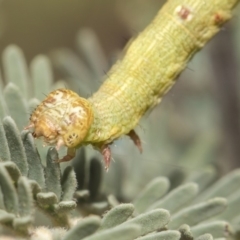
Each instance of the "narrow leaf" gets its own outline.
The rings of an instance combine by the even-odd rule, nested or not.
[[[34,143],[34,140],[31,134],[27,131],[23,131],[21,134],[22,141],[24,146],[28,163],[29,170],[28,171],[28,178],[34,180],[39,184],[41,188],[45,188],[45,184],[44,171],[41,161],[41,160],[36,147]]]
[[[206,234],[202,235],[195,239],[198,240],[213,240],[213,236],[210,234]]]
[[[164,231],[160,232],[147,235],[143,237],[137,238],[137,240],[179,240],[181,236],[180,232],[179,231],[171,230],[167,230],[169,231]]]
[[[15,215],[11,213],[9,213],[5,211],[0,209],[0,223],[3,224],[10,224],[13,220],[15,217]]]
[[[58,203],[57,207],[56,207],[58,212],[63,213],[69,212],[70,211],[76,208],[77,205],[75,201],[62,201]]]
[[[86,158],[86,151],[84,147],[82,147],[78,152],[77,150],[77,155],[73,160],[72,165],[75,171],[77,181],[78,185],[78,189],[81,190],[88,186],[86,186],[87,171],[85,171],[87,159]]]
[[[11,117],[7,117],[3,119],[3,124],[5,131],[6,135],[11,156],[11,160],[16,164],[20,171],[21,171],[22,175],[27,176],[28,171],[28,167],[27,160],[24,147],[20,137],[20,134],[17,128],[15,123]]]
[[[206,233],[208,233],[210,234],[215,238],[229,237],[232,233],[232,231],[231,227],[228,222],[222,221],[213,221],[201,224],[200,224],[191,228],[193,236],[196,237],[200,236]]]
[[[164,209],[156,209],[143,214],[141,214],[136,217],[122,224],[126,225],[131,224],[136,224],[140,226],[141,228],[141,234],[139,235],[144,235],[158,230],[166,226],[170,219],[170,215],[168,211]]]
[[[175,212],[182,207],[182,206],[187,204],[188,203],[197,196],[198,191],[198,187],[197,184],[193,183],[188,183],[181,185],[169,193],[163,198],[158,201],[151,206],[150,205],[150,209],[162,208],[167,209],[171,212],[171,214]]]
[[[117,206],[108,211],[102,220],[102,224],[101,229],[105,229],[114,227],[126,221],[133,213],[134,209],[134,205],[132,204],[121,204]]]
[[[13,182],[17,182],[21,175],[21,173],[18,167],[13,162],[9,161],[5,162],[4,161],[3,165],[7,171],[11,178]]]
[[[107,62],[103,52],[96,34],[95,33],[92,29],[85,28],[80,30],[78,35],[77,38],[77,42],[79,49],[83,53],[91,68],[95,74],[98,80],[99,79],[100,79],[105,71],[107,70]]]
[[[15,85],[12,83],[10,83],[5,87],[4,92],[4,96],[9,112],[10,115],[14,120],[19,129],[23,129],[26,125],[28,121],[29,115],[29,110],[25,100],[20,89]]]
[[[194,239],[189,225],[185,224],[181,225],[179,229],[178,229],[181,234],[181,239],[192,240]]]
[[[10,161],[11,158],[9,149],[7,141],[7,139],[4,128],[2,124],[2,122],[0,122],[0,159],[3,161]]]
[[[172,229],[178,228],[180,226],[185,223],[190,224],[188,225],[193,226],[214,216],[220,213],[226,209],[227,205],[227,203],[226,199],[222,198],[216,198],[185,208],[181,210],[177,213],[172,216],[172,220],[168,226]]]
[[[62,240],[69,240],[67,239],[76,240],[80,240],[94,233],[99,228],[101,221],[100,223],[100,218],[96,216],[91,216],[79,221],[73,228],[69,230],[63,238]]]
[[[5,209],[4,202],[3,194],[1,188],[0,189],[0,209],[4,210]]]
[[[45,170],[46,182],[46,186],[48,191],[50,192],[54,192],[59,200],[61,199],[61,197],[62,191],[60,182],[61,178],[60,165],[54,161],[58,160],[58,154],[55,148],[49,148],[47,156],[47,165]]]
[[[33,196],[35,197],[35,195],[39,193],[39,191],[40,193],[42,189],[41,188],[38,183],[34,180],[29,180],[31,179],[28,180],[31,187]]]
[[[48,94],[51,86],[53,82],[53,76],[52,67],[50,62],[47,56],[41,55],[37,55],[32,61],[30,67],[32,78],[34,93],[34,97],[35,97],[40,100],[44,100],[42,99],[45,98],[45,94]]]
[[[226,197],[226,198],[231,194],[235,192],[235,191],[239,189],[240,175],[240,169],[237,169],[228,174],[224,177],[223,177],[218,181],[210,187],[197,198],[196,201],[199,201],[204,199],[208,199],[214,197]]]
[[[26,216],[24,217],[14,218],[13,225],[14,229],[19,230],[17,231],[25,232],[27,235],[28,229],[31,225],[33,221],[33,218],[30,216]]]
[[[20,179],[18,181],[18,199],[19,203],[18,212],[21,217],[30,216],[33,212],[33,198],[32,194],[31,187],[26,177],[20,177]]]
[[[29,100],[28,103],[28,107],[30,112],[33,112],[35,109],[40,103],[40,102],[37,98],[33,98]]]
[[[60,49],[58,50],[53,52],[52,55],[54,64],[62,71],[70,77],[70,83],[72,87],[78,89],[81,96],[86,97],[86,93],[90,93],[94,89],[95,85],[93,81],[91,81],[92,77],[92,75],[88,68],[87,68],[85,64],[74,52],[69,50],[70,49]]]
[[[19,89],[23,96],[28,96],[28,88],[29,76],[27,68],[27,65],[22,50],[18,47],[14,45],[10,45],[4,50],[3,55],[3,64],[5,76],[5,80],[9,83],[11,82],[15,84]]]
[[[198,185],[199,191],[200,192],[201,192],[209,186],[216,178],[216,170],[212,167],[210,168],[204,169],[194,173],[190,175],[188,179],[185,180],[188,182],[194,182]]]
[[[41,192],[37,194],[37,200],[39,204],[43,206],[47,206],[52,205],[57,203],[58,201],[56,194],[52,192],[48,192],[46,193]]]
[[[0,120],[7,116],[8,114],[9,116],[8,112],[8,108],[5,100],[3,96],[2,89],[4,88],[0,88]]]
[[[0,165],[0,186],[2,191],[4,204],[5,208],[7,212],[17,214],[18,210],[18,203],[17,194],[14,187],[11,179],[4,166]]]
[[[163,196],[168,191],[170,184],[168,179],[164,177],[159,177],[154,179],[141,191],[141,192],[138,196],[133,202],[135,208],[137,213],[142,213],[151,205],[157,200]]]
[[[240,209],[240,190],[237,191],[231,195],[230,196],[227,200],[228,200],[228,207],[219,217],[218,215],[218,219],[223,219],[231,222],[233,219],[239,215],[239,212],[235,210],[238,209]]]
[[[109,239],[118,240],[132,240],[139,236],[141,233],[140,228],[138,225],[134,224],[130,224],[128,225],[120,225],[116,227],[101,231],[86,238],[83,240],[105,240]]]
[[[73,168],[71,166],[67,166],[69,167],[66,167],[63,173],[62,179],[61,181],[63,194],[62,195],[62,201],[69,201],[73,199],[73,194],[74,194],[77,187],[77,183],[75,173],[73,170]]]

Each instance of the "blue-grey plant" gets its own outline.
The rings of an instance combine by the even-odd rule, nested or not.
[[[162,176],[163,170],[155,169],[160,163],[152,160],[157,158],[151,153],[148,163],[141,163],[136,171],[135,159],[139,160],[135,153],[131,154],[128,146],[126,154],[133,161],[128,164],[129,173],[125,173],[126,161],[115,152],[117,157],[106,177],[100,160],[88,148],[80,150],[72,164],[62,167],[54,161],[59,157],[54,148],[44,149],[37,142],[37,148],[32,135],[27,131],[21,131],[27,123],[29,113],[44,97],[43,93],[47,94],[53,89],[60,87],[65,87],[63,81],[54,82],[51,63],[47,56],[38,56],[31,62],[29,71],[21,49],[16,46],[10,45],[3,54],[3,68],[5,84],[1,83],[0,96],[0,114],[1,118],[0,131],[0,235],[17,239],[69,239],[104,240],[113,239],[117,240],[188,239],[208,240],[220,238],[233,238],[239,236],[240,230],[240,215],[238,210],[240,205],[240,170],[238,169],[217,180],[216,169],[210,163],[212,154],[208,147],[215,145],[216,135],[208,141],[204,138],[196,141],[193,145],[193,150],[186,155],[186,161],[182,160],[183,168],[171,168],[171,162],[166,169],[166,173]],[[84,86],[79,90],[86,93],[86,88],[91,89],[97,86],[95,79],[100,79],[100,69],[106,68],[106,61],[98,48],[96,36],[89,30],[80,33],[78,40],[80,45],[84,47],[90,68],[85,67],[80,58],[67,50],[59,50],[52,55],[56,64],[63,70],[70,72],[73,80],[66,83],[70,86],[73,82],[77,86]],[[40,221],[39,212],[43,212],[50,221],[45,225],[36,222]],[[199,164],[199,153],[207,153],[204,160]],[[79,76],[84,73],[84,80],[90,82],[84,85]],[[179,152],[179,148],[171,147],[174,153]],[[152,175],[145,173],[146,165]],[[94,47],[85,46],[84,43],[93,44]],[[93,57],[93,51],[98,52],[97,57]],[[124,146],[125,142],[118,142],[119,146]],[[151,179],[148,184],[145,182]]]

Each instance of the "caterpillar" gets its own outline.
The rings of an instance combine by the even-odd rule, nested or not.
[[[82,98],[72,91],[67,89],[59,89],[50,93],[31,115],[29,124],[25,129],[33,129],[33,136],[37,138],[42,137],[47,144],[56,146],[57,151],[62,146],[68,147],[67,154],[57,162],[70,161],[75,155],[76,149],[84,145],[90,144],[102,153],[106,170],[108,170],[111,159],[110,143],[124,135],[128,135],[142,152],[141,142],[134,129],[145,112],[157,105],[172,86],[193,55],[203,47],[219,30],[223,23],[230,19],[233,7],[237,4],[238,0],[169,0],[162,8],[152,22],[145,28],[129,46],[123,59],[118,61],[110,70],[105,81],[97,92],[87,99]]]

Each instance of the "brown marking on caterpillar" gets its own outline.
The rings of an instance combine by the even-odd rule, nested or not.
[[[230,17],[231,15],[227,13],[222,11],[219,11],[215,13],[213,17],[214,26],[215,25],[220,26],[224,24]]]
[[[176,13],[178,17],[180,17],[181,20],[190,21],[192,18],[193,17],[192,12],[190,9],[185,6],[179,5],[181,6],[177,6],[175,10],[175,14]]]

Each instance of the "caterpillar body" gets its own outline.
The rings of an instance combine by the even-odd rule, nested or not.
[[[105,169],[109,168],[111,157],[109,144],[123,135],[128,135],[142,152],[141,142],[134,129],[137,124],[146,111],[160,102],[162,97],[171,87],[180,73],[194,54],[206,44],[219,30],[223,23],[231,17],[231,10],[239,0],[169,0],[163,7],[152,22],[131,44],[127,50],[124,59],[116,63],[108,73],[108,77],[97,92],[88,99],[83,99],[72,91],[65,89],[59,89],[52,92],[36,109],[31,116],[30,123],[26,128],[33,128],[33,137],[43,137],[46,144],[55,145],[58,150],[62,144],[68,148],[67,155],[58,161],[68,161],[74,157],[76,149],[83,145],[90,144],[102,152],[105,163]]]

